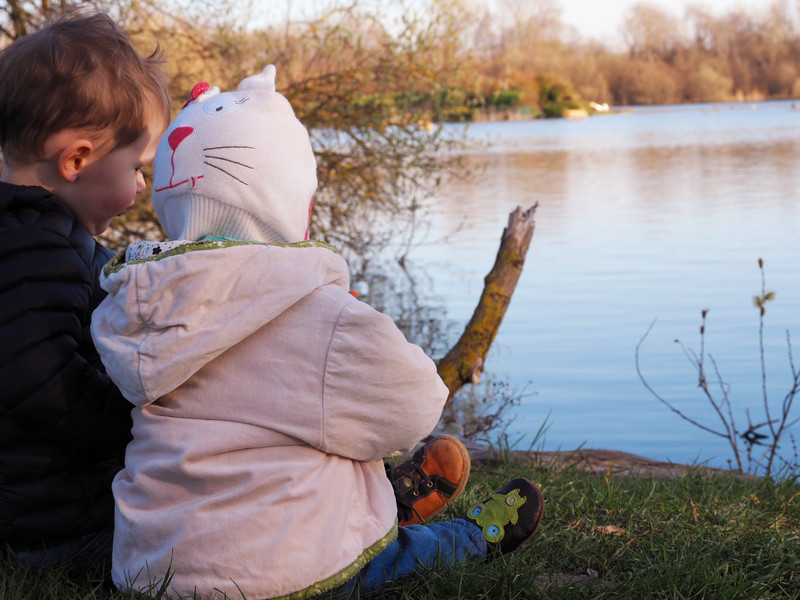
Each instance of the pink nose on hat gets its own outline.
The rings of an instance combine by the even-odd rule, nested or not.
[[[169,135],[168,138],[168,142],[170,146],[173,151],[194,131],[192,127],[185,126],[174,129]]]

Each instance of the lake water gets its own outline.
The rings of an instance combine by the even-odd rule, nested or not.
[[[424,265],[447,316],[463,328],[476,304],[512,209],[538,202],[535,232],[520,281],[488,358],[484,377],[526,391],[508,428],[509,439],[526,449],[545,418],[549,423],[542,449],[609,448],[680,463],[700,461],[724,467],[731,455],[727,442],[691,426],[658,402],[642,385],[635,368],[635,347],[655,318],[654,328],[641,347],[640,365],[650,384],[680,410],[712,427],[719,426],[708,402],[701,397],[695,372],[675,338],[698,352],[701,309],[708,309],[706,347],[728,384],[739,431],[747,429],[747,407],[755,422],[763,419],[757,312],[751,298],[762,290],[758,259],[764,258],[767,286],[777,297],[767,308],[764,331],[768,394],[775,414],[792,381],[785,331],[794,333],[796,364],[800,356],[800,115],[791,102],[639,108],[580,120],[549,120],[476,124],[469,127],[469,137],[492,142],[467,157],[487,170],[475,180],[449,182],[431,203],[432,237],[450,233],[447,243],[418,247],[411,259]]]

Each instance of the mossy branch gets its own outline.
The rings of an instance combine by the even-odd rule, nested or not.
[[[494,266],[485,278],[485,286],[475,311],[457,343],[438,363],[438,372],[449,390],[449,400],[466,383],[479,384],[488,351],[498,331],[521,273],[534,230],[534,214],[538,203],[525,210],[518,206],[509,216],[508,226],[504,229]]]

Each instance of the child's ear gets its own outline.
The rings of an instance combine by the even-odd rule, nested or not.
[[[88,163],[89,158],[95,150],[95,146],[93,142],[87,139],[75,139],[62,149],[58,156],[58,169],[61,176],[66,180],[73,183]]]

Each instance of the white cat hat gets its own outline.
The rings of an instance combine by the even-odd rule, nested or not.
[[[206,236],[272,243],[298,242],[307,239],[311,207],[317,184],[315,159],[307,131],[296,117],[289,102],[275,90],[275,66],[269,65],[260,73],[244,79],[235,92],[222,93],[204,83],[194,86],[191,98],[167,129],[157,149],[154,166],[153,202],[156,213],[168,236],[174,240],[199,240]]]

